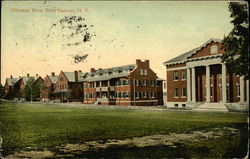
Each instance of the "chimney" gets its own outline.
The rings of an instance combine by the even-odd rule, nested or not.
[[[11,74],[10,76],[11,80],[13,78]]]
[[[55,72],[51,72],[51,76],[55,77],[53,76],[55,76]]]
[[[38,74],[36,74],[36,77],[38,77]]]
[[[145,63],[146,67],[149,67],[149,60],[145,60]]]
[[[80,73],[83,71],[79,70],[79,74]]]
[[[136,63],[137,67],[141,66],[141,60],[140,59],[136,59]]]
[[[27,73],[27,77],[29,77],[29,73]]]
[[[74,71],[75,78],[75,82],[78,82],[78,71]]]
[[[98,70],[102,70],[102,68],[98,68]]]
[[[96,71],[95,68],[91,68],[90,71],[92,73]]]

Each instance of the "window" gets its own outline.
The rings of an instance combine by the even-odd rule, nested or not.
[[[178,104],[174,104],[174,107],[178,107]]]
[[[129,92],[125,92],[125,98],[129,98]]]
[[[147,75],[147,69],[144,69],[144,75]]]
[[[214,45],[212,46],[211,46],[210,50],[211,54],[215,54],[218,53],[218,46]]]
[[[186,97],[186,88],[182,88],[182,97]]]
[[[135,94],[136,98],[140,98],[140,92],[136,92]]]
[[[181,76],[182,76],[182,80],[186,80],[186,71],[182,71]]]
[[[151,98],[155,98],[155,92],[151,92]]]
[[[151,86],[154,86],[155,85],[155,81],[153,81],[155,80],[151,81]]]
[[[237,97],[240,97],[240,84],[238,82],[236,85],[236,93]]]
[[[174,91],[174,97],[178,97],[178,88],[175,88]]]
[[[173,80],[178,80],[178,72],[174,72],[173,76]]]
[[[210,95],[212,98],[213,94],[213,86],[211,84],[210,89]]]
[[[139,86],[139,82],[140,84],[139,80],[135,80],[135,85],[138,86]]]
[[[186,104],[182,104],[183,109],[185,106],[186,108]]]
[[[129,85],[129,80],[124,80],[124,85]]]
[[[143,92],[143,97],[146,98],[147,98],[147,92]]]
[[[144,73],[143,69],[140,69],[140,75],[144,75]]]
[[[147,81],[145,80],[143,80],[143,85],[147,85]]]

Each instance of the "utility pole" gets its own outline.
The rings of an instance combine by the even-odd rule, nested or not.
[[[135,92],[136,94],[135,89],[135,79],[133,79],[134,91],[134,95],[133,93],[134,97],[134,107],[135,105]]]
[[[32,102],[32,86],[30,86],[31,90],[31,104]]]

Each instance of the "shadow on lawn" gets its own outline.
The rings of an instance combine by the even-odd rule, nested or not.
[[[70,159],[77,158],[86,158],[90,159],[99,158],[149,158],[205,158],[244,158],[247,153],[247,142],[248,138],[247,136],[248,132],[246,127],[241,129],[241,133],[236,135],[230,135],[230,134],[217,138],[196,143],[186,143],[184,144],[176,143],[170,146],[164,145],[153,146],[141,147],[137,147],[132,145],[122,146],[112,146],[105,149],[91,150],[84,152],[80,151],[66,152],[61,151],[57,151],[55,156],[52,158],[66,158]]]

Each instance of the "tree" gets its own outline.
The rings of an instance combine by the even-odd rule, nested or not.
[[[34,83],[34,78],[30,78],[27,82],[26,87],[24,90],[23,94],[26,99],[27,100],[29,101],[32,98],[33,101],[34,99],[39,97],[40,95],[40,86],[35,84]]]
[[[247,2],[230,2],[229,5],[229,10],[231,13],[230,17],[232,18],[231,22],[234,26],[232,30],[222,41],[222,46],[225,52],[222,56],[222,61],[226,63],[230,72],[240,76],[244,75],[246,79],[249,79],[249,50],[248,46],[249,42],[248,35],[249,34],[248,29],[248,7]]]

